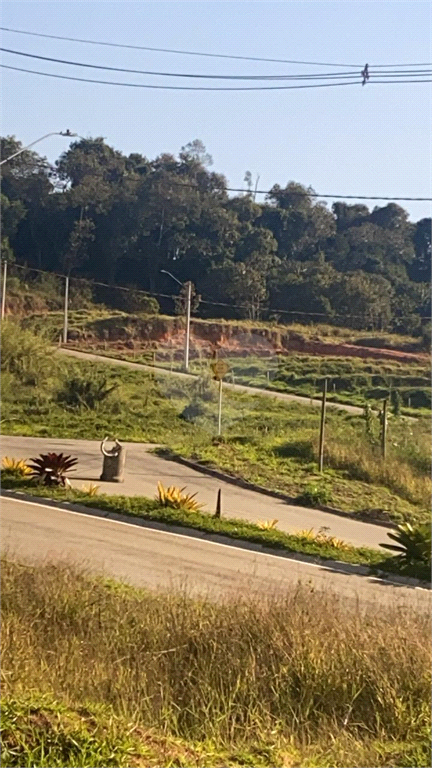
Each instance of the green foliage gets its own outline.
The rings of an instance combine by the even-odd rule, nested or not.
[[[103,710],[91,712],[82,706],[75,710],[55,702],[48,696],[34,695],[32,696],[4,697],[1,703],[2,745],[2,764],[11,768],[30,768],[34,766],[50,768],[63,768],[67,766],[71,768],[128,768],[130,759],[138,753],[138,742],[124,731],[125,724],[121,723],[108,712],[103,718]]]
[[[30,459],[29,467],[32,471],[32,478],[41,482],[47,486],[65,486],[67,483],[67,473],[72,470],[78,462],[78,459],[66,456],[62,453],[58,454],[54,452],[46,454],[42,454],[37,458]]]
[[[325,506],[332,502],[332,494],[330,489],[322,482],[311,482],[307,484],[301,494],[297,497],[296,501],[300,504],[313,507]]]
[[[403,569],[409,568],[411,566],[423,566],[430,577],[432,540],[431,535],[431,524],[427,523],[420,525],[412,525],[409,523],[400,524],[396,533],[389,533],[388,537],[397,544],[382,543],[383,548],[399,553],[395,556],[400,563]]]
[[[49,341],[42,335],[35,335],[32,331],[24,329],[18,324],[10,320],[2,322],[1,335],[1,370],[14,376],[17,381],[24,385],[39,386],[47,383],[52,376],[58,371],[59,367],[58,361],[53,355]]]
[[[275,184],[263,204],[254,202],[251,193],[229,199],[224,176],[210,170],[209,156],[199,139],[184,146],[176,157],[165,153],[151,161],[135,153],[127,157],[97,137],[76,140],[58,159],[55,179],[46,161],[28,150],[2,168],[2,225],[4,251],[14,253],[17,261],[33,267],[79,274],[113,285],[127,285],[134,274],[137,288],[154,293],[166,293],[166,279],[160,269],[174,270],[180,281],[192,280],[198,293],[205,293],[210,301],[218,302],[221,316],[257,318],[268,314],[268,308],[325,314],[330,322],[368,330],[395,330],[422,334],[420,316],[429,315],[430,245],[430,218],[411,224],[406,211],[393,203],[369,210],[366,206],[336,203],[330,211],[313,197],[313,190],[291,180],[284,189]],[[155,312],[157,307],[131,294],[127,300],[126,312]],[[12,154],[20,144],[13,136],[1,139],[5,154]],[[53,187],[61,187],[62,195],[52,195]],[[199,310],[204,316],[209,306],[202,303]],[[173,311],[173,302],[165,298],[164,302]]]
[[[180,418],[193,423],[196,419],[205,414],[205,409],[201,402],[194,400],[186,406],[180,414]]]
[[[204,505],[197,502],[195,498],[196,494],[192,494],[184,493],[186,487],[178,488],[171,486],[165,488],[161,482],[158,482],[157,487],[158,492],[156,498],[159,504],[163,507],[168,507],[174,509],[182,510],[188,512],[198,512]]]
[[[76,376],[70,379],[66,379],[62,387],[57,394],[57,402],[71,408],[85,408],[91,410],[96,408],[108,398],[110,394],[118,388],[118,383],[110,384],[108,376],[94,374],[91,378],[84,376]]]

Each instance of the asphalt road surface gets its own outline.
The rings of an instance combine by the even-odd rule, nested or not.
[[[102,457],[99,443],[95,441],[7,436],[1,436],[1,456],[28,459],[46,451],[66,452],[78,458],[77,471],[70,476],[73,485],[79,488],[86,486],[91,482],[100,486],[100,493],[155,497],[158,480],[166,486],[187,487],[188,492],[197,493],[197,499],[205,504],[208,511],[214,512],[218,489],[222,490],[222,515],[252,521],[278,519],[278,529],[290,532],[313,528],[317,531],[321,527],[329,528],[328,533],[355,545],[379,548],[380,544],[387,541],[388,528],[315,509],[292,505],[285,501],[228,483],[172,461],[161,458],[149,452],[153,445],[126,442],[126,466],[124,483],[108,483],[99,481],[102,467]]]
[[[324,590],[344,599],[349,603],[375,605],[378,611],[383,605],[399,606],[423,611],[430,610],[430,590],[397,585],[374,578],[331,571],[326,566],[310,564],[189,537],[170,532],[153,530],[70,511],[48,507],[43,504],[3,498],[1,508],[2,548],[8,558],[15,557],[21,562],[47,560],[54,562],[61,560],[75,561],[95,572],[101,572],[134,585],[156,588],[183,588],[190,594],[200,594],[212,597],[249,592],[271,593],[296,587],[301,582],[319,590]]]

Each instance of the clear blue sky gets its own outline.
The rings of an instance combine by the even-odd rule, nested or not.
[[[2,134],[14,134],[26,144],[48,131],[68,128],[84,136],[104,136],[109,144],[126,153],[139,152],[152,159],[163,151],[177,154],[181,146],[198,137],[214,157],[214,169],[225,174],[231,186],[242,187],[245,170],[260,175],[259,187],[265,189],[294,180],[326,193],[431,197],[430,127],[431,107],[430,85],[420,84],[353,86],[321,90],[226,93],[151,91],[63,81],[3,70]],[[224,2],[114,2],[81,0],[48,2],[3,2],[2,25],[46,33],[141,45],[243,55],[360,64],[431,62],[430,2],[373,0],[254,2],[243,0]],[[226,74],[271,74],[328,71],[326,67],[296,67],[288,65],[203,58],[101,47],[2,33],[3,47],[55,57],[131,68]],[[161,78],[101,73],[2,54],[4,63],[40,70],[88,77],[159,83],[166,82]],[[36,148],[53,162],[68,143],[57,136],[42,143]],[[430,203],[402,203],[414,220],[430,215]]]

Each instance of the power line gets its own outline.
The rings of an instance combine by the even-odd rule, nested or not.
[[[53,78],[79,82],[137,88],[160,90],[215,91],[260,91],[323,88],[350,85],[359,85],[360,80],[347,80],[340,82],[320,83],[285,86],[246,86],[232,87],[182,86],[169,86],[149,84],[131,83],[90,79],[31,70],[12,66],[1,63],[0,66],[6,69]],[[405,80],[371,81],[372,84],[415,83],[423,83],[432,82],[432,80],[420,79],[422,80]]]
[[[75,280],[79,282],[84,282],[92,286],[105,287],[109,289],[136,293],[151,297],[166,298],[174,300],[178,299],[178,295],[155,293],[136,288],[112,285],[92,280],[88,278],[69,276],[70,280]],[[327,313],[308,312],[293,310],[285,310],[268,307],[261,311],[268,313],[295,315],[314,317],[341,318],[346,318],[367,319],[367,315]],[[48,275],[53,275],[59,278],[66,279],[66,275],[17,264],[15,263],[11,266],[25,271]],[[250,308],[246,305],[239,305],[220,302],[215,302],[201,299],[200,304],[223,307],[233,309],[247,310]],[[429,316],[425,316],[419,315],[419,319],[430,320]],[[397,316],[397,319],[406,319],[412,316]]]
[[[331,87],[349,85],[359,85],[359,79],[350,81],[346,80],[341,82],[319,83],[302,85],[280,86],[254,86],[218,87],[196,86],[179,86],[130,83],[82,78],[77,77],[37,71],[12,66],[1,63],[0,66],[6,69],[48,77],[78,82],[84,82],[96,84],[112,85],[116,86],[138,88],[161,90],[214,91],[257,91],[284,90]],[[427,81],[409,81],[407,82],[428,82]]]
[[[340,199],[388,201],[432,202],[432,198],[428,197],[411,197],[395,196],[397,197],[383,196],[351,195],[330,194],[318,193],[311,191],[295,191],[288,190],[289,196],[318,198],[335,199]],[[273,190],[255,190],[251,192],[242,188],[233,188],[224,186],[222,190],[217,188],[208,191],[213,192],[226,192],[224,191],[239,193],[246,195],[254,195],[258,194],[269,195],[273,193]],[[197,185],[186,182],[177,182],[170,179],[168,186],[184,187],[201,191]],[[56,172],[56,170],[53,166],[51,171]],[[160,181],[156,178],[156,184]],[[284,191],[282,187],[281,191]]]
[[[139,74],[157,76],[218,80],[251,80],[256,81],[261,80],[270,81],[299,80],[344,79],[356,76],[361,77],[361,73],[353,71],[348,73],[342,72],[333,73],[277,75],[218,75],[142,70],[85,63],[40,55],[0,47],[0,51],[24,57],[79,67],[134,74]],[[432,74],[432,70],[399,70],[395,71],[382,71],[379,76],[389,77],[400,76],[404,77],[415,76],[420,76]]]
[[[348,64],[291,60],[275,58],[222,54],[191,51],[126,44],[69,37],[14,29],[0,26],[0,30],[13,33],[51,39],[120,48],[138,50],[196,56],[239,60],[296,64],[318,66],[330,66],[354,68],[361,68],[364,64]],[[431,62],[426,63],[421,63],[385,64],[369,65],[376,68],[395,67],[413,67],[432,66]]]
[[[289,75],[217,75],[186,73],[170,72],[123,68],[101,65],[90,64],[55,58],[23,52],[1,47],[0,50],[12,54],[47,61],[64,64],[82,67],[137,74],[189,78],[214,79],[241,80],[274,80],[297,79],[333,78],[342,77],[359,76],[359,73],[355,71],[348,73],[344,72],[336,73],[332,73]]]
[[[316,62],[292,60],[281,59],[262,57],[253,57],[237,55],[220,54],[189,51],[174,49],[160,48],[100,41],[45,34],[8,28],[0,26],[0,30],[20,34],[45,38],[96,45],[139,50],[205,57],[230,59],[279,63],[283,63],[319,66],[361,67],[364,65],[356,64],[338,64],[323,62]]]
[[[305,191],[306,192],[288,190],[288,195],[293,196],[321,198],[337,199],[374,200],[397,201],[405,201],[432,202],[432,198],[408,197],[369,196],[355,195],[319,194],[321,193]],[[268,195],[272,193],[272,190],[254,190],[250,193],[243,188],[238,188],[224,187],[224,189],[215,191],[227,191],[253,195],[256,194],[263,194]],[[199,188],[196,185],[185,182],[178,182],[170,181],[168,185],[197,189],[199,192]]]

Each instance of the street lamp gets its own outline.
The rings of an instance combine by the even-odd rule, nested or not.
[[[72,133],[68,130],[64,132],[52,132],[45,135],[36,140],[27,146],[21,149],[15,153],[0,162],[0,166],[7,162],[29,149],[37,143],[51,136],[57,135],[67,137],[77,137],[79,134]]]
[[[187,373],[189,369],[190,332],[191,307],[192,287],[192,283],[189,281],[187,285],[186,323],[185,347],[184,354],[184,367]],[[159,270],[163,273],[168,275],[183,288],[183,284],[172,274],[166,270]]]

